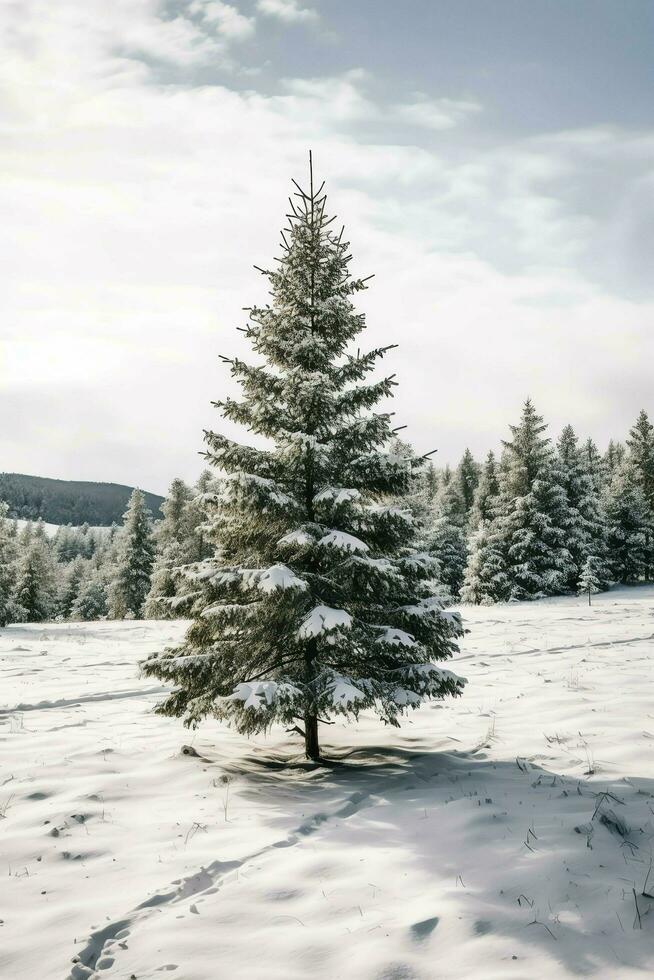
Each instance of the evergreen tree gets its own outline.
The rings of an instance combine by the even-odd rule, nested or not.
[[[58,601],[58,614],[66,619],[70,618],[74,604],[82,589],[84,580],[88,577],[88,562],[78,556],[69,564],[61,575],[61,583]]]
[[[456,472],[456,479],[459,485],[463,509],[466,516],[469,514],[473,506],[475,494],[480,478],[480,467],[467,447]]]
[[[476,488],[472,508],[470,512],[469,524],[472,529],[476,529],[483,523],[489,524],[495,516],[499,499],[499,478],[497,462],[494,454],[491,450],[488,454],[483,466],[479,482]]]
[[[524,406],[519,426],[510,426],[513,438],[505,442],[506,460],[501,472],[498,512],[492,527],[494,538],[501,548],[504,558],[508,594],[502,597],[515,600],[533,599],[565,592],[570,578],[572,561],[565,544],[565,528],[568,520],[566,497],[560,474],[555,466],[549,438],[544,435],[546,427],[529,398]]]
[[[468,547],[468,557],[461,594],[463,601],[478,604],[487,604],[501,600],[508,595],[509,589],[506,573],[506,567],[498,521],[500,500],[499,470],[494,453],[490,451],[485,460],[469,518],[470,536]]]
[[[465,509],[460,482],[452,478],[440,485],[433,506],[430,524],[426,539],[426,550],[439,561],[439,581],[445,588],[451,600],[459,598],[467,561],[467,543],[464,529]]]
[[[19,560],[15,600],[16,604],[20,609],[18,614],[20,622],[41,622],[51,618],[55,611],[56,582],[54,565],[48,542],[35,534]]]
[[[16,584],[16,562],[17,554],[15,537],[12,531],[12,526],[7,517],[7,505],[0,501],[0,628],[16,620],[18,612],[13,598]]]
[[[63,525],[58,528],[53,541],[53,546],[56,558],[61,563],[69,563],[75,556],[73,530],[72,525]]]
[[[616,471],[607,491],[605,503],[607,526],[607,543],[609,566],[613,580],[622,583],[632,583],[646,577],[654,559],[651,546],[652,534],[652,519],[639,477],[633,464],[627,459]]]
[[[29,547],[31,545],[34,533],[34,526],[32,521],[27,521],[20,530],[18,536],[18,544],[21,552],[25,552]]]
[[[629,457],[653,518],[654,516],[654,427],[650,422],[646,412],[642,409],[627,439],[627,445],[629,452]]]
[[[131,495],[118,542],[117,564],[116,573],[110,589],[110,615],[114,618],[123,618],[130,615],[137,619],[142,615],[143,607],[149,590],[154,557],[154,544],[150,511],[146,508],[144,494],[136,488]]]
[[[409,443],[395,437],[390,443],[389,451],[399,459],[405,459],[407,471],[407,485],[403,493],[398,496],[389,496],[385,502],[407,512],[407,517],[413,521],[415,534],[414,541],[421,548],[427,547],[426,540],[429,534],[432,514],[429,498],[429,489],[424,478],[424,469],[421,465],[421,460],[417,458],[414,449]]]
[[[558,481],[556,473],[552,467],[546,467],[534,482],[529,493],[516,499],[507,520],[507,574],[510,581],[510,600],[530,600],[565,593],[568,589],[573,564],[566,546],[565,527],[567,522],[565,492]]]
[[[460,596],[464,602],[486,605],[503,600],[510,594],[510,585],[507,575],[505,558],[503,552],[501,539],[491,521],[482,520],[471,536],[469,547],[469,554]]]
[[[598,563],[595,557],[589,555],[585,560],[578,582],[578,595],[588,595],[588,604],[591,605],[591,596],[603,590],[601,578],[603,562]]]
[[[421,472],[421,481],[423,485],[423,492],[428,505],[432,505],[434,501],[438,488],[438,475],[433,463],[430,460]]]
[[[190,489],[181,479],[177,478],[172,481],[168,495],[161,507],[163,518],[157,527],[156,533],[157,555],[153,567],[151,585],[144,608],[144,616],[151,618],[169,618],[175,615],[174,600],[179,593],[181,578],[177,569],[193,560],[191,533],[190,506],[193,494]]]
[[[606,527],[599,494],[590,468],[592,464],[587,452],[579,450],[577,436],[570,424],[563,429],[558,444],[558,466],[559,478],[565,490],[568,507],[563,520],[566,546],[572,559],[567,585],[573,592],[589,555],[594,555],[595,569],[604,588],[609,584],[610,576],[606,561]]]
[[[106,582],[101,572],[95,572],[82,586],[78,595],[72,605],[70,617],[75,620],[89,621],[104,618],[108,612],[108,595]]]
[[[625,448],[623,444],[618,441],[610,440],[604,457],[605,481],[610,482],[613,476],[624,460],[625,454]]]
[[[32,533],[32,540],[36,540],[50,544],[45,528],[44,522],[40,517],[33,526]]]
[[[433,662],[451,657],[461,630],[459,618],[443,611],[428,589],[434,561],[410,548],[412,524],[404,511],[382,500],[409,490],[407,459],[381,451],[392,435],[390,415],[372,411],[377,402],[392,393],[393,378],[363,383],[387,347],[364,354],[349,352],[350,343],[364,327],[364,317],[353,310],[352,297],[364,287],[364,281],[350,277],[348,244],[331,230],[322,190],[307,192],[299,190],[283,245],[284,255],[276,269],[264,272],[271,285],[272,305],[251,309],[246,334],[263,363],[253,367],[237,359],[227,361],[244,394],[241,402],[229,399],[217,404],[225,417],[268,439],[266,450],[240,445],[216,433],[206,433],[210,461],[228,474],[214,508],[217,557],[199,564],[191,575],[200,593],[185,643],[145,661],[144,672],[177,686],[157,710],[196,724],[206,714],[229,720],[243,733],[266,730],[273,722],[303,723],[306,753],[312,760],[320,757],[318,722],[334,714],[356,718],[360,710],[373,709],[388,723],[397,724],[399,716],[425,699],[460,693],[463,681]]]
[[[220,488],[220,481],[207,468],[201,475],[194,488],[194,493],[189,505],[188,516],[190,531],[189,547],[190,561],[200,561],[212,557],[214,553],[214,548],[211,538],[211,527],[207,507],[216,504],[216,496]]]
[[[586,469],[592,480],[595,491],[600,495],[603,491],[605,475],[605,465],[596,445],[592,439],[588,438],[582,448],[582,458]]]

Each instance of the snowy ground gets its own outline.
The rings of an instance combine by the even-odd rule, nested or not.
[[[591,609],[577,598],[483,609],[464,608],[469,633],[455,668],[471,681],[463,698],[419,711],[397,732],[364,718],[356,729],[335,726],[324,731],[332,764],[314,769],[298,763],[298,741],[280,733],[250,742],[213,723],[192,735],[178,723],[150,713],[162,690],[137,675],[136,662],[183,631],[182,623],[101,623],[7,628],[0,637],[0,976],[15,980],[77,980],[84,977],[195,980],[301,980],[305,978],[530,980],[588,975],[622,980],[653,973],[654,960],[654,901],[643,896],[654,836],[654,589],[645,587],[598,596]],[[654,895],[654,870],[645,889]],[[182,754],[189,742],[199,754]]]

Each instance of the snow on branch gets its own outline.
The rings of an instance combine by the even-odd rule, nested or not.
[[[203,568],[195,574],[194,578],[208,580],[215,586],[239,585],[246,588],[256,588],[265,593],[269,593],[280,590],[295,589],[305,590],[307,586],[305,581],[299,577],[286,566],[282,564],[277,564],[265,569],[231,568]]]
[[[302,547],[309,546],[314,543],[315,539],[311,534],[302,528],[298,528],[289,532],[279,539],[277,544],[281,546],[287,546],[291,547],[295,546]]]
[[[292,701],[302,698],[303,692],[297,687],[287,682],[264,681],[248,682],[238,684],[231,695],[216,700],[223,701],[240,702],[245,710],[250,709],[256,712],[265,711],[276,706],[280,702],[287,704]]]
[[[349,552],[367,552],[369,549],[367,545],[358,538],[348,533],[338,530],[332,529],[317,542],[320,546],[337,548]]]
[[[416,639],[409,633],[400,629],[391,627],[386,627],[384,633],[378,637],[376,642],[392,646],[397,646],[412,647],[416,645]]]
[[[269,593],[280,590],[297,589],[305,590],[307,586],[306,582],[297,576],[286,566],[282,564],[277,564],[263,571],[259,570],[249,573],[249,581],[256,585],[259,589],[265,593]]]
[[[352,624],[352,616],[345,610],[332,608],[325,605],[318,605],[312,610],[299,629],[298,634],[301,639],[308,639],[338,629],[349,629]]]

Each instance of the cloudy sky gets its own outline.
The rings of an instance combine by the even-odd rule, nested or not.
[[[357,274],[376,273],[364,300],[370,345],[399,341],[386,366],[397,373],[396,419],[420,451],[437,448],[440,462],[455,462],[466,445],[479,455],[496,446],[529,393],[556,433],[568,420],[602,444],[623,434],[642,405],[654,413],[654,4],[649,0],[409,0],[232,0],[4,0],[0,7],[0,243],[4,276],[0,299],[0,469],[63,478],[110,480],[162,492],[175,474],[193,479],[201,469],[202,429],[221,426],[211,402],[231,388],[218,353],[242,353],[243,307],[265,297],[265,285],[251,264],[267,264],[275,253],[291,176],[303,177],[309,147],[351,241]]]

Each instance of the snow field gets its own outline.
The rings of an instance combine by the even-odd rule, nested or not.
[[[137,661],[182,636],[186,623],[130,622],[13,626],[0,632],[0,902],[0,977],[24,980],[173,977],[179,980],[303,980],[307,977],[377,980],[493,980],[590,976],[623,980],[651,974],[654,964],[654,900],[654,870],[647,884],[654,831],[654,588],[641,586],[594,597],[592,608],[579,598],[461,610],[469,632],[452,667],[470,681],[462,696],[412,712],[398,732],[363,716],[358,726],[323,726],[324,749],[331,761],[315,768],[301,760],[299,738],[278,731],[248,741],[221,725],[207,722],[195,733],[150,711],[164,689],[138,676]]]

